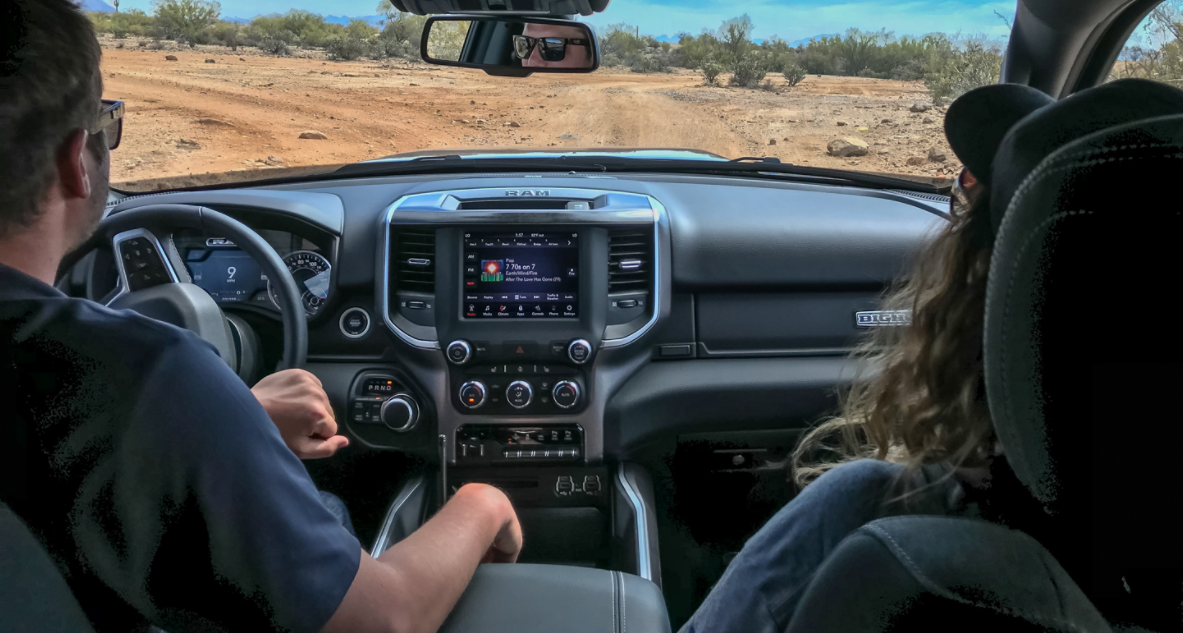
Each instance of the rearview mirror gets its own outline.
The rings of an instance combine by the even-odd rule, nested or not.
[[[479,68],[492,75],[527,76],[535,72],[585,73],[597,70],[599,63],[599,49],[594,33],[587,24],[567,20],[536,18],[470,16],[439,16],[429,18],[425,25],[421,42],[421,56],[424,61],[440,65]]]

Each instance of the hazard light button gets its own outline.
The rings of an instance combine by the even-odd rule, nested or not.
[[[505,358],[512,361],[520,359],[531,359],[536,358],[538,347],[537,343],[528,341],[520,341],[516,342],[507,342],[503,344],[503,353]]]

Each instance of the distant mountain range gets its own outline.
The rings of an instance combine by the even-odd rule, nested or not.
[[[385,16],[381,15],[372,15],[353,18],[344,16],[324,16],[326,22],[335,24],[346,25],[353,19],[359,19],[364,21],[373,26],[380,28],[384,25],[385,20]],[[237,24],[249,24],[252,19],[246,18],[223,16],[221,20]],[[98,2],[101,0],[90,0],[89,1]]]
[[[824,37],[831,37],[839,35],[837,32],[833,34],[826,34],[816,35],[811,37],[790,42],[789,46],[794,48],[803,45],[807,45],[810,41]],[[672,36],[663,34],[655,37],[656,41],[663,42],[677,43],[679,40],[677,36]],[[751,41],[757,45],[761,45],[764,40],[758,38]]]
[[[91,11],[96,12],[111,13],[116,12],[114,8],[101,0],[80,0],[76,2],[83,11]]]
[[[809,44],[811,41],[825,37],[833,37],[841,34],[835,33],[831,34],[824,34],[812,36],[808,38],[797,40],[789,43],[790,47],[796,48],[795,47]]]

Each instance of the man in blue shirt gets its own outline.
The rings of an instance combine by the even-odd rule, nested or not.
[[[22,518],[50,554],[97,631],[143,630],[150,622],[166,630],[355,631],[435,631],[463,592],[479,561],[515,561],[521,546],[520,528],[508,498],[494,487],[466,485],[421,529],[374,559],[323,504],[299,459],[328,456],[343,445],[319,381],[305,372],[285,372],[261,381],[253,394],[205,342],[192,333],[131,313],[68,297],[52,286],[61,258],[87,238],[101,218],[108,187],[109,161],[105,132],[91,133],[101,106],[100,51],[91,24],[68,0],[8,0],[0,5],[0,310],[0,422],[5,438],[0,453],[0,499]]]

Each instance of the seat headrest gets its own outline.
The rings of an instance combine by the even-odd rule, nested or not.
[[[1180,547],[1175,525],[1177,499],[1174,454],[1183,443],[1183,416],[1173,397],[1183,383],[1183,344],[1174,319],[1183,250],[1183,197],[1175,186],[1183,169],[1183,118],[1182,114],[1139,121],[1091,133],[1052,152],[1021,181],[1004,213],[992,255],[985,307],[984,366],[988,402],[997,435],[1016,475],[1052,516],[1067,520],[1092,551],[1104,553],[1106,569],[1179,564]]]

